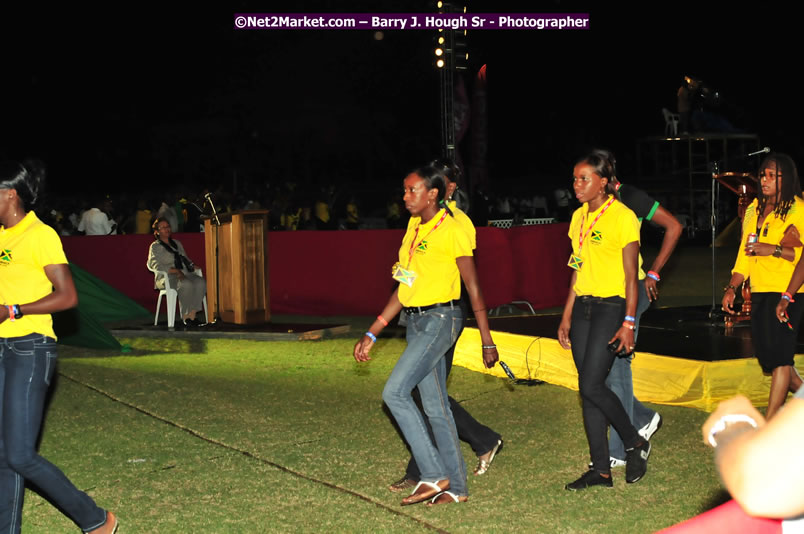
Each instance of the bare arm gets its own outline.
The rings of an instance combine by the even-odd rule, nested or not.
[[[804,502],[801,498],[801,481],[804,477],[804,457],[799,450],[804,436],[804,399],[793,398],[767,424],[745,397],[736,397],[721,404],[704,426],[705,438],[716,421],[726,414],[745,414],[755,419],[760,428],[755,429],[744,423],[727,426],[725,430],[717,435],[716,463],[724,485],[749,515],[778,518],[793,517],[804,513]]]
[[[634,317],[636,312],[638,297],[638,267],[639,245],[638,241],[629,242],[622,250],[623,264],[625,277],[626,307],[626,315]],[[620,340],[616,347],[618,352],[624,348],[629,353],[634,346],[634,329],[621,326],[609,342],[610,343]]]
[[[739,288],[745,279],[744,275],[738,272],[734,272],[729,282],[729,285],[725,291],[722,301],[722,309],[730,314],[734,314],[733,305],[736,295],[736,288]]]
[[[493,346],[494,342],[491,335],[488,322],[488,317],[485,303],[479,283],[474,260],[472,256],[464,256],[456,258],[456,262],[467,291],[481,337],[483,346]],[[488,368],[492,368],[499,359],[498,352],[496,348],[483,349],[483,357],[484,365]]]
[[[571,321],[572,313],[576,296],[574,289],[577,277],[577,271],[573,271],[571,277],[568,295],[564,308],[561,321],[558,332],[558,340],[563,349],[569,350],[571,347],[569,335],[571,327]]]
[[[369,353],[375,342],[367,335],[364,335],[356,344],[353,351],[353,356],[358,362],[362,362],[370,360]],[[386,322],[390,322],[394,317],[400,313],[402,306],[398,298],[398,287],[390,297],[380,316],[384,318]],[[377,336],[386,325],[378,318],[372,324],[368,331],[374,335]]]
[[[652,264],[650,270],[659,273],[668,260],[678,242],[682,232],[683,228],[677,219],[667,210],[659,206],[650,220],[664,228],[665,232],[659,252]],[[658,296],[657,282],[651,278],[647,276],[645,283],[649,300],[654,301]]]
[[[75,307],[78,302],[77,294],[68,264],[52,264],[44,267],[45,274],[55,289],[52,292],[36,301],[29,303],[19,303],[23,315],[45,315]],[[0,322],[4,321],[9,317],[8,308],[0,305]]]

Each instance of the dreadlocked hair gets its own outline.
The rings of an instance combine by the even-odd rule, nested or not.
[[[796,197],[800,197],[802,191],[796,165],[792,158],[786,154],[780,153],[770,153],[760,165],[760,177],[764,175],[766,168],[775,167],[776,185],[776,191],[775,206],[773,212],[778,218],[784,221]],[[768,197],[762,194],[760,189],[757,213],[759,217],[763,213],[768,201]]]

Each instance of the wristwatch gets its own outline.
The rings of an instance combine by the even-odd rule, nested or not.
[[[774,251],[772,255],[777,258],[781,257],[783,252],[783,247],[779,244],[777,244]]]

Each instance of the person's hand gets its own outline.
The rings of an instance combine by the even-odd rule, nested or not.
[[[563,317],[558,330],[558,340],[561,347],[567,350],[570,350],[571,346],[569,335],[570,331],[571,322],[569,318],[563,319]]]
[[[786,324],[789,320],[787,313],[787,309],[789,305],[789,301],[781,297],[780,300],[776,307],[775,312],[776,317],[779,321]]]
[[[483,361],[486,368],[493,368],[496,363],[499,359],[499,355],[496,348],[483,348],[482,351]]]
[[[647,295],[650,302],[652,302],[658,299],[659,294],[657,285],[657,281],[649,276],[645,278],[645,283]]]
[[[757,424],[759,429],[766,423],[764,418],[745,396],[739,395],[728,400],[721,402],[717,409],[713,412],[704,424],[702,428],[702,434],[704,443],[710,446],[709,439],[709,435],[713,426],[724,416],[740,414],[746,415],[754,420]]]
[[[625,326],[621,326],[613,337],[609,340],[608,344],[618,342],[615,348],[615,353],[620,352],[624,349],[626,353],[632,353],[635,347],[634,334],[634,330]]]
[[[736,314],[733,308],[734,301],[736,297],[736,290],[730,288],[725,291],[722,301],[722,310],[727,312],[732,315]]]
[[[356,361],[361,362],[369,361],[371,359],[369,356],[369,352],[373,346],[374,343],[370,337],[364,335],[356,344],[354,348],[353,354]]]
[[[767,243],[755,242],[753,243],[747,243],[744,250],[747,255],[752,256],[771,256],[775,251],[777,245]]]

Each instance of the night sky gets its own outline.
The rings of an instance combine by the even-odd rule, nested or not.
[[[123,191],[163,184],[230,184],[237,181],[360,184],[398,182],[406,171],[440,154],[438,77],[431,61],[432,31],[386,31],[381,41],[370,31],[233,31],[234,12],[428,12],[428,2],[339,2],[320,0],[288,4],[236,2],[211,8],[141,7],[105,12],[79,9],[28,7],[25,12],[4,11],[0,24],[3,65],[0,156],[13,159],[38,156],[49,164],[51,188],[64,192]],[[702,8],[703,2],[641,3],[635,8],[590,7],[590,3],[549,1],[520,4],[485,1],[469,2],[469,12],[590,12],[591,31],[478,31],[470,33],[471,70],[465,71],[468,83],[479,65],[488,64],[490,177],[496,188],[516,187],[535,177],[569,178],[572,161],[587,147],[599,144],[617,151],[623,172],[633,168],[635,139],[663,132],[662,107],[675,108],[675,94],[685,73],[700,77],[722,95],[722,113],[738,127],[759,134],[764,145],[802,157],[797,21],[793,14],[764,1],[761,9],[739,10],[732,4]]]

